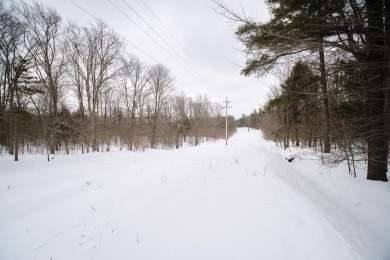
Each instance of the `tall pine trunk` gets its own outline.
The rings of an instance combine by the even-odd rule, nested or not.
[[[322,95],[323,107],[325,121],[324,123],[325,125],[323,129],[324,147],[323,152],[326,153],[330,153],[330,122],[329,103],[327,87],[326,73],[325,60],[324,54],[323,39],[320,39],[319,51],[320,63],[320,82]]]
[[[388,144],[385,148],[387,149],[386,154],[389,155],[390,143],[390,1],[386,1],[385,4],[385,33],[384,65],[384,72],[385,78],[384,76],[385,97],[384,118],[386,139],[386,143]]]
[[[388,142],[385,131],[385,93],[386,87],[384,83],[387,76],[385,70],[384,60],[386,56],[383,46],[385,42],[383,36],[384,32],[383,5],[381,0],[371,0],[366,2],[367,7],[368,27],[367,37],[369,49],[367,59],[367,67],[365,72],[368,91],[366,91],[367,105],[367,131],[366,136],[368,152],[368,162],[367,179],[372,180],[388,181],[387,175],[388,155]]]

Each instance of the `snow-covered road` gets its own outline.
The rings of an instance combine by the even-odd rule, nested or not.
[[[118,151],[105,153],[58,155],[49,164],[42,155],[23,155],[20,162],[13,162],[11,157],[3,155],[0,159],[0,259],[159,259],[374,259],[390,259],[390,187],[387,183],[371,182],[364,179],[364,169],[360,169],[358,178],[354,179],[348,175],[346,166],[329,169],[320,166],[320,162],[300,150],[283,150],[264,140],[260,132],[241,128],[229,141],[228,147],[223,140],[172,151],[150,150],[143,152]],[[290,163],[284,158],[292,153],[297,157]]]

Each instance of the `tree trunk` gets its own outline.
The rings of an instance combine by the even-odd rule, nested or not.
[[[384,111],[384,97],[383,90],[379,89],[380,90],[372,90],[368,92],[367,97],[368,114],[367,123],[367,131],[366,135],[368,152],[368,162],[367,179],[372,180],[388,181],[387,175],[388,153],[388,142],[385,134]],[[379,72],[378,69],[367,72],[369,80],[371,78],[370,86],[375,86],[375,84],[382,80],[375,71]],[[373,73],[377,77],[373,79]]]
[[[329,102],[327,88],[326,72],[325,63],[324,51],[323,44],[323,39],[320,39],[319,53],[320,61],[320,81],[321,85],[322,97],[324,112],[325,122],[325,126],[323,130],[324,142],[324,147],[323,152],[326,153],[330,153],[330,119],[329,106]]]
[[[386,154],[389,155],[390,135],[390,1],[385,1],[385,38],[384,61],[384,76],[385,74],[384,81],[385,91],[384,120],[384,124],[386,136],[386,143],[388,144],[385,148],[387,149]]]
[[[55,148],[56,136],[53,129],[51,129],[50,128],[52,128],[52,126],[50,127],[48,132],[49,132],[49,137],[47,138],[49,138],[50,154],[55,154]]]
[[[66,154],[69,155],[69,146],[68,137],[65,137],[64,143],[65,145]]]
[[[131,150],[135,149],[134,148],[135,131],[135,116],[133,113],[131,116],[130,122],[130,126],[129,141],[129,145],[128,149]]]
[[[370,48],[367,59],[366,78],[368,90],[366,95],[367,99],[367,131],[366,136],[368,151],[368,162],[367,179],[372,180],[388,181],[387,175],[388,153],[388,143],[385,131],[385,92],[386,86],[384,86],[386,76],[384,60],[386,56],[385,51],[381,48],[384,44],[383,38],[384,28],[382,13],[383,7],[381,0],[371,0],[366,3],[367,7],[368,29],[367,34],[367,38]]]
[[[18,121],[17,118],[17,114],[15,114],[14,117],[14,161],[18,161],[19,149],[19,145],[18,134],[17,125]]]
[[[368,150],[368,162],[367,179],[370,180],[378,180],[387,182],[388,181],[387,176],[387,159],[386,150],[383,145],[384,138],[376,138],[367,142]]]
[[[151,146],[152,149],[157,148],[155,147],[156,145],[156,138],[157,126],[157,122],[153,123],[152,133],[150,146]]]
[[[11,111],[13,111],[12,108],[10,109],[11,113],[9,113],[10,120],[8,132],[9,132],[9,137],[7,141],[8,141],[8,151],[10,155],[14,155],[15,139],[15,132],[16,134],[15,125],[16,121],[15,120],[16,116],[12,114],[15,113]]]
[[[199,143],[199,119],[198,117],[196,121],[197,121],[196,129],[195,138],[195,145],[196,147]]]
[[[175,148],[178,149],[179,149],[180,145],[180,129],[178,126],[176,130],[175,143]]]

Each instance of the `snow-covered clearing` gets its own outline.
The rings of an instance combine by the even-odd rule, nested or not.
[[[388,183],[365,181],[365,169],[360,169],[356,179],[349,176],[345,165],[330,169],[321,167],[320,162],[298,150],[285,151],[262,139],[261,132],[253,130],[239,129],[226,146],[223,140],[173,151],[149,150],[142,152],[117,151],[106,153],[59,155],[47,163],[45,155],[33,156],[22,156],[20,162],[13,162],[11,156],[0,157],[0,259],[156,259],[351,259],[390,259],[390,188]],[[290,164],[284,157],[294,153],[297,157]]]

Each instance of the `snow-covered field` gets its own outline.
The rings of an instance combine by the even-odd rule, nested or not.
[[[239,129],[226,146],[223,140],[172,151],[150,150],[143,152],[119,152],[59,155],[47,163],[45,155],[35,156],[21,156],[20,162],[14,162],[10,156],[1,156],[0,161],[0,260],[17,259],[87,259],[197,259],[390,259],[390,187],[388,183],[366,181],[364,169],[360,169],[356,179],[349,176],[346,165],[330,169],[321,167],[320,162],[300,150],[285,151],[262,139],[261,133],[255,130]],[[290,163],[284,158],[292,154],[298,156]]]

